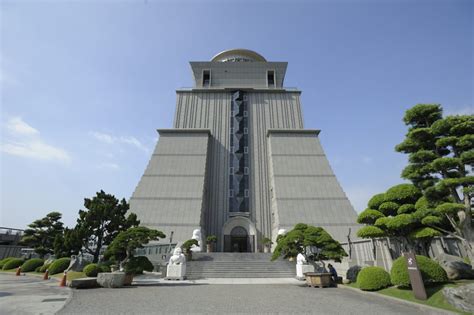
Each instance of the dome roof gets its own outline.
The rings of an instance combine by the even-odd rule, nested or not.
[[[230,49],[219,53],[213,57],[211,61],[214,62],[256,62],[254,61],[261,62],[266,62],[266,60],[263,56],[256,52],[251,50],[245,49]]]

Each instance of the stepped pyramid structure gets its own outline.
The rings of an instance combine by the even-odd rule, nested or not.
[[[301,90],[283,87],[288,62],[270,62],[256,52],[244,49],[231,49],[218,54],[210,61],[190,63],[194,79],[194,88],[176,90],[177,102],[173,129],[158,129],[160,137],[149,163],[130,200],[130,211],[136,213],[144,226],[161,230],[171,239],[161,240],[165,243],[181,242],[191,238],[194,229],[201,229],[204,241],[207,235],[217,235],[217,252],[257,252],[263,249],[262,239],[266,237],[275,240],[280,229],[290,229],[299,222],[324,227],[335,239],[344,242],[350,227],[354,236],[358,226],[356,222],[356,213],[335,177],[318,139],[319,130],[304,130],[300,99]]]

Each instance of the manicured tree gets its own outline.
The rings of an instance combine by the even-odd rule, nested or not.
[[[311,260],[325,260],[332,259],[339,262],[343,257],[347,255],[340,243],[335,240],[322,228],[299,223],[291,230],[277,240],[277,245],[272,256],[272,260],[275,260],[281,256],[285,258],[295,258],[300,252],[306,256]],[[306,248],[309,246],[314,246],[319,249],[319,253],[307,253]]]
[[[24,232],[21,242],[22,244],[27,246],[33,248],[36,253],[42,258],[48,254],[52,254],[54,250],[54,241],[56,236],[62,234],[63,228],[63,223],[59,220],[61,220],[62,214],[58,212],[51,212],[43,218],[36,220],[32,223],[28,225],[28,228]]]
[[[110,244],[115,237],[122,231],[124,231],[131,227],[140,225],[136,215],[132,213],[126,216],[129,206],[125,199],[119,200],[112,195],[108,194],[101,190],[91,199],[85,197],[84,205],[87,210],[80,210],[77,222],[76,229],[82,240],[82,245],[84,252],[93,255],[93,263],[98,261],[100,252],[103,246]]]
[[[125,231],[120,232],[113,240],[108,247],[105,254],[106,257],[110,257],[120,262],[120,267],[122,270],[124,266],[134,255],[134,251],[138,248],[143,248],[143,244],[144,245],[151,241],[167,237],[161,231],[150,229],[146,227],[139,226],[137,227],[132,227]]]
[[[474,233],[472,227],[472,211],[470,202],[474,194],[474,177],[468,172],[474,164],[474,115],[462,115],[442,117],[442,109],[440,105],[426,104],[419,104],[406,111],[405,115],[403,120],[409,129],[404,141],[396,146],[396,151],[404,153],[409,155],[409,163],[402,173],[402,177],[411,181],[422,190],[427,202],[434,211],[433,215],[446,219],[449,224],[448,228],[434,225],[430,227],[459,239],[468,253],[470,260],[474,259],[474,254],[470,244],[474,239]],[[441,205],[448,202],[446,206]]]

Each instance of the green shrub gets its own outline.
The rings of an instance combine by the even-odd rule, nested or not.
[[[136,257],[132,257],[125,265],[125,272],[128,274],[142,274],[144,270],[147,271],[153,271],[154,267],[152,263],[149,261],[147,257],[143,256],[140,256]]]
[[[42,273],[46,272],[47,268],[48,270],[51,265],[51,263],[47,263],[49,264],[44,264],[44,265],[40,267],[40,272],[44,272]]]
[[[416,255],[417,264],[421,272],[424,284],[430,285],[428,284],[442,283],[448,281],[447,275],[444,269],[435,261],[425,256]],[[407,267],[406,257],[402,256],[394,261],[390,274],[392,283],[395,285],[402,287],[410,287],[410,282]]]
[[[24,272],[29,272],[33,271],[37,268],[42,266],[44,264],[44,260],[39,258],[33,258],[26,261],[22,264],[21,269]]]
[[[385,195],[384,193],[380,193],[373,196],[368,202],[368,207],[372,209],[378,210],[380,205],[385,201]]]
[[[420,190],[412,184],[400,184],[395,186],[394,186],[387,190],[385,194],[385,201],[395,202],[399,204],[414,203],[423,195]]]
[[[66,270],[69,266],[70,262],[70,258],[62,258],[55,260],[49,267],[49,274],[52,275],[60,273]]]
[[[357,223],[366,224],[373,224],[378,218],[383,217],[384,217],[384,214],[383,214],[377,210],[375,210],[368,208],[359,214],[357,219]]]
[[[407,214],[401,214],[394,217],[389,221],[387,223],[387,227],[391,230],[398,230],[406,228],[414,223],[415,221],[412,216],[413,215]]]
[[[83,268],[83,272],[84,272],[86,276],[91,277],[97,277],[98,272],[99,274],[100,269],[98,265],[94,263],[92,263],[87,265]]]
[[[380,205],[379,210],[381,212],[386,216],[389,216],[396,215],[397,211],[399,207],[399,204],[392,202],[388,201],[390,202],[385,202]]]
[[[42,266],[37,266],[39,267],[35,268],[35,272],[36,272],[40,273],[41,271]]]
[[[6,257],[8,258],[3,258],[5,259],[0,260],[0,269],[3,269],[4,264],[10,260],[16,258],[14,257]]]
[[[2,269],[4,270],[8,270],[16,268],[22,265],[24,261],[24,259],[20,258],[11,258],[4,264]]]
[[[357,277],[357,284],[361,290],[368,291],[376,291],[387,287],[391,285],[390,274],[382,268],[378,267],[364,267],[359,273]]]
[[[365,238],[375,238],[382,237],[386,236],[385,232],[381,229],[379,227],[373,226],[365,226],[358,230],[357,235],[358,237]]]
[[[99,273],[111,272],[110,266],[106,264],[100,264],[98,265],[99,269]]]
[[[416,211],[415,205],[413,204],[404,204],[400,206],[397,211],[397,214],[408,214]]]

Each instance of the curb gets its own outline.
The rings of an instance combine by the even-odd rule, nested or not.
[[[458,313],[443,309],[430,306],[397,298],[373,292],[365,291],[355,288],[350,287],[345,285],[339,285],[338,288],[341,288],[351,290],[356,292],[362,295],[369,295],[374,296],[401,303],[415,307],[422,310],[429,311],[434,311],[440,314],[453,315],[457,315]]]

